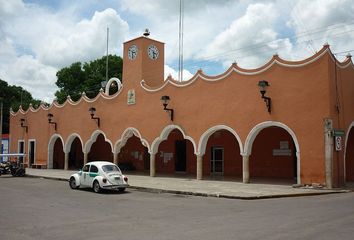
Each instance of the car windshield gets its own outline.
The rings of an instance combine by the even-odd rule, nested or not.
[[[115,165],[103,165],[102,168],[103,171],[106,172],[120,172],[120,169]]]

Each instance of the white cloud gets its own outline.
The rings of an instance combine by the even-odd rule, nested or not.
[[[104,55],[106,51],[106,28],[109,27],[109,39],[110,45],[109,52],[115,54],[121,54],[121,45],[129,29],[128,24],[120,18],[116,11],[112,9],[107,9],[101,12],[95,12],[94,16],[89,20],[83,20],[73,26],[67,34],[59,36],[50,36],[46,38],[41,48],[37,49],[38,59],[44,63],[54,66],[62,67],[70,63],[77,61],[89,61],[100,57]]]
[[[240,13],[246,6],[248,1],[220,0],[221,1],[209,0],[195,0],[191,1],[184,1],[184,55],[185,59],[194,58],[202,52],[206,51],[205,47],[222,29],[226,28],[231,20],[240,15]],[[151,1],[139,0],[123,0],[123,8],[137,16],[144,19],[143,28],[137,30],[134,34],[140,34],[144,28],[150,28],[151,36],[166,43],[166,50],[165,55],[167,64],[170,64],[178,58],[179,15],[179,0],[172,1],[158,0]]]
[[[53,12],[46,8],[32,4],[24,4],[20,1],[0,1],[0,52],[1,56],[0,63],[0,78],[12,85],[16,84],[23,87],[32,93],[33,97],[50,102],[54,98],[54,94],[57,89],[55,84],[56,80],[56,72],[62,67],[67,66],[74,62],[79,61],[83,62],[96,59],[104,55],[106,51],[106,28],[110,27],[109,50],[109,54],[116,54],[120,55],[122,50],[122,43],[126,36],[129,30],[128,23],[121,19],[115,10],[109,8],[99,12],[95,12],[91,18],[77,21],[75,16],[71,16],[72,11]]]
[[[1,78],[6,79],[11,79],[10,84],[20,86],[31,93],[34,98],[40,99],[50,103],[53,98],[55,91],[54,85],[56,80],[56,75],[57,69],[53,67],[48,66],[41,63],[36,59],[29,55],[23,55],[23,56],[16,58],[13,63],[5,65],[5,68],[1,66],[0,73]],[[3,70],[6,69],[6,71]]]
[[[281,41],[273,42],[277,37],[277,33],[273,28],[278,14],[276,8],[271,4],[254,4],[248,6],[247,10],[243,16],[234,20],[228,28],[215,37],[215,39],[207,46],[207,50],[199,56],[202,58],[206,58],[209,56],[214,56],[214,59],[219,60],[224,62],[224,65],[229,65],[235,61],[240,65],[247,67],[255,67],[264,64],[264,59],[275,53],[280,44],[288,47],[286,48],[291,48],[291,44],[287,41]]]
[[[333,52],[352,50],[354,49],[354,45],[352,39],[354,39],[354,24],[353,20],[354,6],[352,0],[315,0],[313,1],[299,0],[291,12],[291,19],[289,23],[295,30],[296,34],[301,37],[296,40],[297,47],[294,52],[301,58],[311,55],[316,51],[322,48],[323,44],[329,43]]]
[[[1,55],[0,61],[0,65],[9,63],[15,59],[16,57],[16,52],[12,45],[13,44],[11,40],[8,38],[4,37],[3,39],[0,39],[0,57]]]
[[[178,80],[179,76],[178,71],[177,71],[169,66],[167,65],[165,65],[164,68],[164,76],[165,80],[170,74],[174,80]],[[193,74],[188,71],[189,70],[183,69],[183,81],[186,81],[192,78],[193,76]]]

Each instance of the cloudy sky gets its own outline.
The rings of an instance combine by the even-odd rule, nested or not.
[[[179,0],[4,0],[0,0],[0,79],[7,81],[11,85],[20,85],[30,92],[34,97],[48,102],[52,102],[56,89],[56,71],[77,61],[85,62],[102,57],[106,50],[106,28],[110,28],[109,49],[110,54],[122,55],[122,42],[142,35],[145,28],[149,28],[151,33],[150,37],[165,42],[165,75],[171,74],[177,78],[178,60],[178,52]],[[341,60],[349,53],[354,54],[354,5],[352,0],[225,0],[184,0],[184,75],[187,79],[199,69],[203,69],[209,75],[219,74],[226,70],[233,61],[245,68],[253,68],[263,65],[276,53],[283,58],[291,60],[303,59],[320,50],[325,43],[329,43],[333,52]]]

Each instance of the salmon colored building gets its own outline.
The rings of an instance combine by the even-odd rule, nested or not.
[[[338,62],[327,45],[310,58],[299,61],[286,61],[276,55],[262,67],[255,69],[244,69],[234,64],[225,72],[217,76],[207,76],[200,70],[188,81],[178,82],[169,77],[164,81],[164,43],[145,37],[139,37],[124,43],[123,81],[112,78],[94,99],[90,99],[83,93],[80,100],[73,102],[69,96],[64,104],[53,103],[49,106],[41,105],[37,110],[31,107],[26,111],[11,112],[11,150],[28,153],[24,161],[27,166],[61,169],[79,169],[84,163],[96,160],[108,160],[128,169],[152,176],[184,174],[189,177],[200,179],[218,176],[246,183],[263,179],[287,179],[290,184],[321,184],[329,187],[342,186],[348,181],[354,181],[354,66],[349,55],[343,62]],[[119,91],[109,96],[109,87],[113,81],[119,85]]]

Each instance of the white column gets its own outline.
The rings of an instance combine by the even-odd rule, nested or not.
[[[297,184],[300,185],[301,185],[301,165],[300,152],[297,151],[296,153],[297,169]]]
[[[250,179],[249,178],[249,155],[242,155],[243,163],[243,183],[249,183]]]
[[[151,177],[155,177],[156,175],[155,162],[155,158],[156,154],[151,153],[150,156],[150,175]]]
[[[117,165],[118,163],[118,153],[113,153],[113,163]]]
[[[201,155],[197,155],[197,180],[202,180],[203,176],[203,156]]]
[[[88,153],[84,153],[84,165],[87,164],[88,160]]]
[[[69,155],[69,153],[65,153],[64,166],[64,170],[68,170]]]
[[[324,119],[324,129],[325,149],[325,172],[326,184],[327,188],[333,188],[332,177],[333,151],[333,138],[332,134],[333,128],[333,121],[330,119]]]

